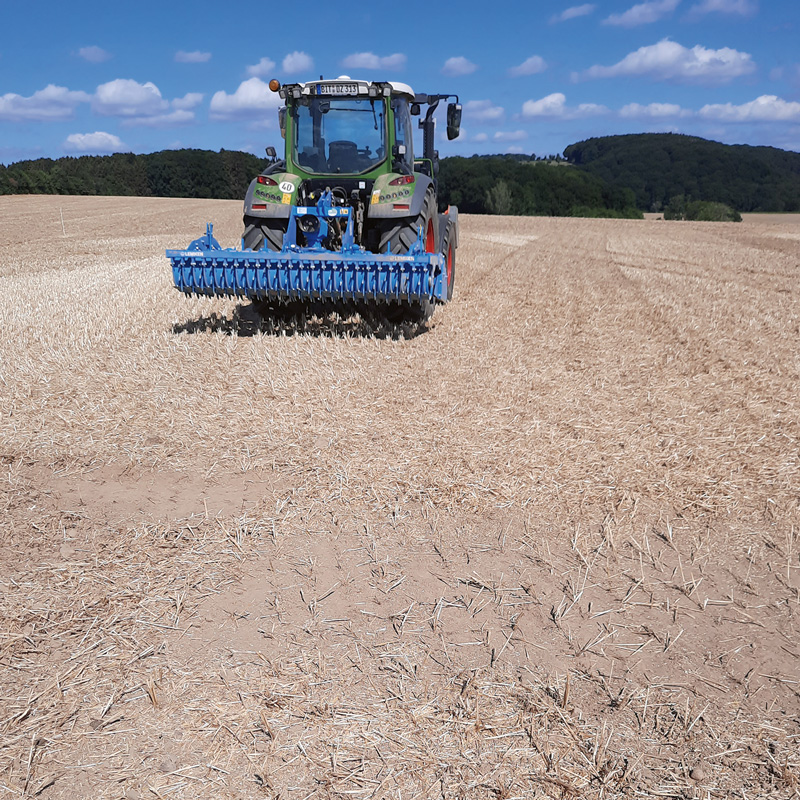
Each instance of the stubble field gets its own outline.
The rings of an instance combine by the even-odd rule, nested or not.
[[[173,289],[164,248],[184,246],[212,219],[219,240],[232,245],[240,234],[239,202],[121,198],[4,197],[0,210],[0,798],[297,798],[791,798],[800,794],[800,643],[800,400],[800,222],[797,217],[749,217],[741,224],[463,217],[455,299],[410,338],[309,319],[299,330],[262,323],[246,302],[186,298]]]

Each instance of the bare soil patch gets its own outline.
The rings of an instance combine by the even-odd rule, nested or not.
[[[53,798],[446,798],[797,797],[800,762],[799,580],[800,474],[798,245],[793,217],[732,223],[463,217],[455,298],[410,338],[376,335],[364,326],[307,323],[295,330],[260,323],[246,302],[185,298],[172,289],[164,248],[188,244],[210,219],[220,240],[232,244],[240,234],[240,202],[120,198],[0,197],[0,330],[0,697],[0,796]]]

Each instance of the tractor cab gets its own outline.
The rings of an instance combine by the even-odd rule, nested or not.
[[[368,179],[397,170],[413,172],[413,132],[410,109],[415,97],[413,90],[404,83],[374,83],[342,77],[335,80],[281,86],[277,90],[286,102],[286,110],[282,112],[282,133],[285,137],[287,170],[309,176],[362,176]]]

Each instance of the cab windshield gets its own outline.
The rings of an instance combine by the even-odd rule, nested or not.
[[[318,174],[358,174],[367,172],[386,158],[386,140],[385,107],[383,99],[357,98],[325,98],[314,96],[302,99],[292,110],[294,126],[294,162],[306,171]]]

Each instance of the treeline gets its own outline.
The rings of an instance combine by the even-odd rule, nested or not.
[[[636,207],[655,212],[666,210],[673,198],[684,197],[688,203],[698,201],[720,203],[742,212],[800,212],[800,154],[769,147],[723,144],[695,137],[676,134],[637,134],[589,139],[569,146],[563,151],[570,164],[614,187],[628,189],[634,193]]]
[[[180,197],[231,199],[243,199],[249,183],[269,162],[239,151],[170,150],[144,155],[124,154],[24,161],[0,168],[0,194],[53,194]],[[642,216],[636,209],[633,192],[610,187],[597,177],[571,168],[558,155],[536,160],[535,156],[511,155],[442,159],[439,174],[441,203],[458,205],[466,213],[492,214],[568,216]]]
[[[678,134],[641,134],[588,139],[565,148],[566,163],[560,156],[521,155],[456,157],[442,159],[439,174],[441,203],[457,205],[464,213],[525,215],[637,217],[644,211],[666,211],[676,198],[683,198],[684,211],[675,212],[676,218],[690,218],[687,214],[722,215],[721,208],[700,210],[697,202],[722,204],[736,211],[800,212],[800,154],[767,147],[731,146]],[[141,155],[123,154],[31,160],[0,167],[0,194],[126,195],[234,199],[243,199],[250,181],[269,164],[266,160],[240,151],[171,150]]]
[[[65,157],[56,160],[42,159],[18,162],[7,167],[0,165],[0,194],[54,194],[176,197],[231,199],[243,199],[250,181],[266,166],[267,161],[244,152],[223,150],[218,153],[213,151],[185,149],[138,155],[129,153],[104,156]]]
[[[531,157],[516,156],[474,156],[469,158],[455,157],[442,159],[439,172],[440,192],[440,203],[456,205],[463,213],[521,215],[618,217],[641,218],[642,214],[636,207],[634,193],[629,189],[611,186],[598,177],[571,167],[555,158],[551,161],[543,162]]]

